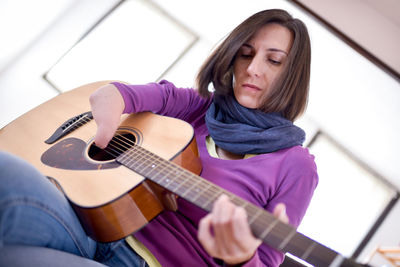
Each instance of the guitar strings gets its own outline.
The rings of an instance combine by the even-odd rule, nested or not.
[[[190,172],[178,166],[174,165],[169,161],[167,161],[138,145],[135,146],[130,148],[126,155],[126,157],[130,158],[129,164],[132,164],[132,161],[147,161],[153,163],[162,168],[158,173],[162,174],[161,171],[166,171],[170,174],[174,174],[175,178],[181,180],[176,182],[181,185],[188,181],[194,182],[198,181],[197,177]],[[116,134],[116,139],[126,144],[131,145],[130,142],[125,142],[126,138],[120,134]],[[113,144],[116,143],[126,148],[125,146],[113,139],[110,143],[113,148],[117,147]],[[213,190],[215,194],[221,192],[217,189]],[[164,178],[158,182],[163,182]],[[185,189],[188,189],[184,184]],[[149,173],[152,171],[151,169]]]
[[[116,142],[115,139],[112,139],[109,144],[104,151],[112,156],[116,158],[125,151],[120,149],[118,145],[123,148],[127,150],[134,147],[139,147],[147,154],[152,158],[163,165],[164,169],[168,168],[171,172],[171,167],[169,166],[171,162],[168,161],[169,164],[167,165],[158,159],[150,152],[146,150],[138,145],[134,146],[135,144],[134,142],[122,135],[117,132],[115,137],[123,143]],[[189,176],[185,178],[192,180],[192,182],[198,182],[197,176],[180,167],[179,168],[180,171],[186,171]],[[212,185],[207,192],[203,192],[206,194],[211,191],[212,195],[223,192],[219,189],[214,187],[213,184],[206,180],[204,180]],[[79,127],[92,120],[92,119],[87,116],[82,118],[82,122],[78,122],[76,127]],[[135,152],[133,149],[131,149],[132,153]],[[230,191],[225,193],[230,194]],[[137,155],[139,153],[134,153]]]
[[[176,182],[186,189],[187,191],[190,187],[183,186],[183,184],[189,181],[197,183],[199,179],[190,172],[182,168],[172,164],[172,163],[161,158],[140,146],[135,144],[128,138],[118,133],[116,134],[109,144],[104,150],[107,154],[108,153],[114,157],[118,157],[120,155],[127,157],[130,160],[127,163],[132,165],[132,161],[136,163],[142,161],[142,165],[146,161],[150,162],[154,164],[155,163],[170,174],[174,174],[176,179],[177,178],[181,180]],[[204,181],[210,183],[209,190],[201,193],[207,200],[209,199],[216,198],[216,195],[223,192],[217,188],[213,187],[212,184],[205,180]],[[167,176],[157,182],[163,182],[164,179],[169,177]],[[159,170],[157,174],[162,174]],[[171,183],[174,181],[170,179]],[[183,176],[182,179],[179,175]],[[125,155],[121,155],[124,153],[125,151]]]
[[[109,145],[103,150],[107,153],[116,158],[125,151],[123,149],[127,150],[130,149],[134,152],[132,148],[135,147],[141,147],[137,145],[134,147],[134,142],[122,135],[117,133],[115,137],[119,139],[123,143],[119,143],[112,139]],[[154,154],[142,148],[142,150],[150,156],[154,160],[163,165],[164,169],[168,169],[170,171],[176,171],[158,159],[154,157]],[[203,192],[206,196],[209,192],[213,194],[205,197],[209,198],[215,195],[215,194],[222,193],[222,191],[215,187],[211,185],[206,192]],[[88,122],[93,120],[87,116],[84,116],[81,122],[77,122],[75,127],[79,127]],[[191,177],[191,175],[186,178],[185,176],[186,180],[193,180],[197,182],[197,177]],[[180,171],[184,170],[182,167]],[[122,146],[122,149],[118,148]],[[188,172],[187,174],[193,174]],[[139,154],[135,153],[137,157],[137,155]]]
[[[179,166],[172,165],[170,161],[167,161],[157,156],[151,152],[136,144],[128,138],[117,132],[104,150],[107,153],[116,158],[125,152],[125,155],[132,154],[136,156],[142,157],[143,152],[148,156],[151,158],[161,165],[164,169],[168,168],[170,172],[173,166],[179,170],[182,174],[186,174],[186,179],[190,180],[193,183],[198,183],[199,180],[197,176]],[[222,189],[217,188],[214,184],[206,180],[202,180],[210,185],[207,190],[200,193],[207,199],[216,199],[221,193],[225,193],[235,204],[238,204],[245,208],[251,217],[249,220],[254,227],[263,227],[266,221],[272,224],[277,219],[267,212],[259,212],[259,210],[264,211],[264,210],[252,204],[249,204],[243,201],[230,192]],[[92,119],[86,116],[76,123],[75,129],[92,120]],[[280,228],[278,223],[274,228]],[[284,231],[277,229],[280,232],[288,233]],[[139,149],[143,151],[134,151]],[[189,187],[185,189],[191,189]],[[168,163],[167,165],[164,161]]]
[[[132,151],[131,154],[136,152],[132,149],[134,147],[134,143],[129,139],[122,135],[117,133],[115,137],[119,139],[123,143],[118,143],[113,138],[110,142],[109,146],[104,149],[105,152],[116,158],[117,157],[125,151],[123,149],[127,150],[131,148]],[[147,154],[154,160],[161,164],[164,169],[168,169],[169,172],[176,171],[169,166],[158,159],[154,157],[154,154],[142,148],[143,151]],[[212,195],[206,197],[208,197],[208,198],[218,193],[221,193],[221,190],[218,189],[213,186],[209,186],[209,191],[204,192],[207,196],[208,192],[213,193]],[[91,118],[85,116],[82,121],[84,122],[78,122],[79,127],[85,123],[90,122]],[[198,181],[197,177],[195,177],[195,179],[190,175],[186,177],[185,176],[186,180],[193,180]],[[184,170],[185,169],[181,168],[180,171]],[[140,147],[141,146],[136,145],[136,147]],[[137,157],[138,154],[139,153],[135,153]],[[187,174],[193,174],[189,172],[188,172]],[[118,148],[122,146],[122,149]],[[212,185],[214,184],[209,183]],[[168,163],[170,163],[169,160]],[[135,149],[138,150],[137,148]]]
[[[171,162],[158,157],[151,152],[135,144],[129,138],[117,133],[106,148],[103,151],[116,158],[122,155],[127,157],[131,154],[130,162],[135,161],[131,155],[139,156],[138,160],[141,158],[148,161],[152,159],[162,166],[164,169],[168,169],[169,173],[176,172],[176,169],[180,171],[182,175],[186,175],[185,183],[188,180],[192,180],[192,185],[186,188],[185,192],[194,187],[195,189],[198,185],[199,181],[203,181],[209,184],[206,191],[204,190],[198,194],[211,201],[206,202],[207,205],[212,204],[212,201],[223,192],[228,195],[232,202],[245,208],[249,216],[248,222],[252,226],[258,237],[266,241],[266,237],[272,233],[274,233],[275,237],[278,235],[279,247],[283,246],[282,250],[291,240],[291,245],[298,248],[302,248],[306,247],[307,251],[314,248],[317,243],[313,240],[309,238],[296,233],[294,228],[281,222],[269,213],[262,209],[248,202],[244,201],[227,191],[221,190],[212,183],[204,179],[202,180],[192,173],[176,165],[172,165]],[[72,128],[69,128],[68,131],[76,129],[92,120],[93,119],[86,115],[73,124]],[[116,142],[117,138],[120,142]],[[308,256],[307,253],[302,254]],[[264,227],[268,225],[266,229]],[[147,159],[143,157],[148,157]]]
[[[130,149],[134,146],[134,142],[122,135],[117,133],[116,136],[123,144],[116,142],[113,138],[110,142],[110,145],[105,148],[104,151],[112,156],[116,158],[126,150]],[[79,127],[93,119],[88,117],[84,117],[82,121],[84,122],[77,122],[75,127]],[[164,170],[166,168],[165,167],[169,167],[164,165]],[[115,146],[113,142],[117,144]],[[121,146],[124,149],[120,149]]]
[[[196,187],[192,185],[199,183],[198,177],[192,173],[176,165],[172,165],[170,161],[167,161],[154,154],[140,146],[136,145],[138,146],[131,147],[129,152],[131,157],[129,164],[134,160],[142,160],[154,162],[161,165],[162,168],[172,174],[180,174],[175,177],[181,180],[176,182],[180,185],[176,188],[182,187],[184,189],[183,192],[187,192],[191,187]],[[236,196],[229,192],[222,189],[217,188],[214,184],[206,180],[201,180],[202,182],[207,184],[207,190],[204,189],[197,193],[205,198],[207,204],[210,203],[218,197],[222,193],[227,194],[230,199],[236,203],[242,206],[248,205],[240,200],[236,198]],[[114,145],[116,144],[128,149],[128,148],[116,140],[122,141],[122,143],[129,145],[134,145],[126,137],[120,134],[116,134],[115,139],[110,140],[110,146],[118,150],[118,146]],[[184,183],[188,181],[192,182],[187,187]],[[165,177],[158,182],[162,183]],[[179,176],[180,175],[184,178],[183,179]],[[133,158],[133,156],[137,158]]]
[[[171,162],[167,161],[168,164],[166,164],[159,159],[155,157],[155,155],[149,151],[138,145],[135,146],[134,142],[128,138],[122,135],[117,132],[115,136],[116,138],[111,139],[110,144],[103,150],[107,153],[116,158],[125,151],[123,149],[127,150],[131,149],[131,154],[135,154],[136,157],[142,155],[134,150],[141,148],[143,155],[143,152],[147,154],[151,157],[153,161],[156,160],[156,162],[161,164],[164,169],[168,168],[169,172],[174,171],[170,166]],[[231,200],[237,202],[235,200],[236,196],[229,192],[216,188],[214,184],[206,180],[203,181],[210,184],[210,185],[207,191],[201,193],[208,199],[216,198],[215,197],[216,194],[220,194],[223,192],[228,195]],[[179,171],[183,172],[187,172],[181,174],[186,174],[186,180],[191,180],[192,184],[199,182],[197,176],[186,170],[178,166]],[[79,122],[80,126],[88,122],[92,119],[88,117],[84,117],[83,123]],[[118,142],[114,139],[117,139],[122,142]],[[243,205],[243,203],[237,203]]]
[[[283,223],[266,211],[252,204],[249,205],[229,192],[218,188],[212,183],[206,180],[201,180],[194,174],[176,165],[172,165],[170,161],[165,160],[140,146],[135,144],[132,140],[116,132],[115,139],[114,137],[104,151],[112,156],[116,158],[125,152],[128,158],[130,153],[130,163],[136,160],[131,156],[135,156],[138,160],[143,159],[149,161],[156,162],[162,166],[164,170],[167,169],[171,173],[176,173],[176,169],[178,169],[184,177],[184,182],[191,181],[192,185],[186,188],[185,192],[190,189],[196,187],[200,181],[210,184],[209,185],[206,190],[196,193],[206,199],[211,200],[205,203],[210,204],[223,192],[235,203],[245,208],[249,216],[248,223],[254,227],[256,232],[258,233],[258,237],[264,240],[272,233],[278,237],[279,242],[283,240],[281,244],[286,243],[291,239],[291,245],[300,248],[314,247],[317,243],[311,239],[298,234],[293,235],[295,229]],[[82,121],[84,123],[78,122],[82,125],[90,121],[91,119],[85,116]]]
[[[253,226],[258,233],[260,238],[265,239],[272,232],[281,238],[277,240],[287,240],[281,237],[286,237],[293,233],[294,229],[281,222],[276,218],[259,207],[253,205],[249,205],[231,193],[224,190],[218,189],[215,185],[205,179],[204,181],[211,185],[207,191],[203,191],[200,195],[202,195],[209,201],[205,202],[210,204],[223,192],[225,192],[231,200],[240,200],[237,204],[241,205],[245,208],[249,215],[249,224]],[[140,157],[136,160],[144,159],[146,161],[155,160],[163,166],[161,167],[172,169],[170,166],[171,162],[167,161],[138,145],[136,145],[129,150],[130,156]],[[125,148],[130,149],[115,140],[118,140],[127,145],[134,145],[131,140],[122,135],[117,133],[114,139],[110,140],[110,145],[117,149],[119,148],[115,144],[123,146]],[[199,180],[196,175],[176,165],[171,165],[188,175],[187,179],[198,182]],[[143,153],[144,153],[151,157],[146,159]],[[130,161],[135,161],[134,157],[130,157]],[[129,158],[129,154],[125,156]],[[266,228],[266,225],[271,226]],[[245,203],[246,207],[243,206]]]
[[[266,222],[270,222],[271,225],[276,224],[277,219],[264,211],[264,210],[258,207],[251,205],[247,206],[249,207],[245,207],[248,212],[250,216],[249,223],[256,227],[259,229],[263,229]],[[211,185],[208,190],[201,193],[206,199],[211,201],[216,199],[216,197],[220,195],[224,191],[217,188],[210,181],[203,180]],[[136,150],[141,150],[152,158],[163,165],[164,169],[167,167],[172,168],[168,166],[171,162],[167,161],[168,165],[165,165],[164,162],[157,158],[155,158],[159,156],[153,154],[140,146],[135,146]],[[186,170],[179,167],[177,168],[181,171],[187,172],[188,176],[187,179],[192,180],[192,182],[196,182],[199,180],[197,176]],[[115,138],[126,144],[132,145],[134,144],[128,144],[132,141],[119,134],[116,134]],[[236,198],[236,196],[229,192],[225,191],[226,194],[235,202],[234,200],[239,200],[239,205],[243,206],[243,204],[247,205],[247,203],[240,200]],[[138,155],[138,151],[132,149],[129,151],[137,156],[144,158],[140,153]],[[278,225],[274,226],[283,234],[287,234],[288,231],[285,228],[280,231]],[[113,143],[121,144],[112,139],[110,142],[111,146],[116,147]],[[277,232],[276,230],[273,231]]]

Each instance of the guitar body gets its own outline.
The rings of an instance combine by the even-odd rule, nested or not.
[[[94,120],[89,120],[75,125],[75,129],[50,145],[44,142],[67,120],[90,110],[89,97],[92,92],[108,82],[98,82],[83,86],[60,95],[46,102],[20,117],[0,130],[0,149],[10,152],[26,160],[40,170],[42,174],[49,177],[67,197],[78,216],[88,235],[99,242],[107,242],[120,239],[136,231],[145,225],[166,208],[176,208],[173,197],[166,191],[152,182],[109,158],[96,155],[93,139],[97,129]],[[119,129],[120,133],[129,135],[134,143],[197,174],[201,169],[192,127],[183,121],[150,113],[141,113],[133,115],[123,115]]]

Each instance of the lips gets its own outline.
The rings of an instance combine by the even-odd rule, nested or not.
[[[259,91],[261,91],[261,89],[255,85],[246,83],[242,85],[243,87]]]

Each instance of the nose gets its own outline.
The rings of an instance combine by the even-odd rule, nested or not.
[[[262,60],[260,57],[256,56],[254,56],[247,67],[247,71],[250,76],[254,76],[259,77],[261,74],[263,65],[262,64]]]

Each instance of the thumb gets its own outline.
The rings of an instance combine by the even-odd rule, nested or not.
[[[115,131],[117,130],[117,126],[108,126],[100,124],[101,125],[98,125],[96,134],[94,142],[95,142],[95,145],[103,149],[106,147],[114,135]]]
[[[286,213],[286,205],[282,203],[280,203],[275,206],[273,213],[274,216],[283,222],[288,223],[289,221],[289,219]]]

